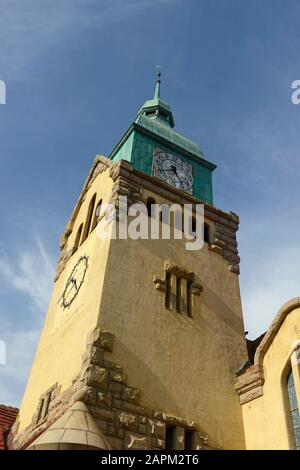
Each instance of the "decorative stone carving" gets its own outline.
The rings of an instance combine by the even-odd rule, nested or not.
[[[203,291],[203,287],[199,284],[197,284],[193,283],[192,288],[192,294],[198,296],[200,296]]]
[[[165,292],[166,290],[166,281],[162,279],[157,276],[154,276],[153,283],[154,281],[155,287],[156,289],[162,292]]]
[[[194,279],[194,273],[185,269],[185,268],[172,262],[166,261],[165,264],[165,271],[168,273],[173,274],[178,277],[181,278],[185,279],[188,281],[193,281]]]

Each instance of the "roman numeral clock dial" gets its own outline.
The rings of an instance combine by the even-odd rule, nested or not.
[[[167,152],[163,151],[156,151],[154,155],[153,166],[153,175],[158,177],[170,185],[176,188],[186,192],[193,195],[193,186],[194,182],[193,173],[193,165],[177,156]]]

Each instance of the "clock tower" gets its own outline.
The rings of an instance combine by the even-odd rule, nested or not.
[[[156,175],[172,186],[185,191],[204,202],[213,205],[212,173],[216,167],[205,158],[198,145],[173,130],[175,125],[171,107],[160,98],[161,75],[159,70],[157,78],[155,91],[153,99],[147,100],[139,111],[136,118],[127,131],[112,151],[110,157],[113,161],[126,160],[130,162],[134,168],[150,176]]]
[[[18,417],[10,437],[12,449],[207,449],[244,449],[244,435],[241,410],[234,386],[235,373],[247,357],[239,288],[239,261],[236,238],[239,222],[237,214],[218,209],[213,205],[212,173],[216,167],[205,158],[199,146],[175,131],[171,107],[160,98],[160,72],[157,78],[154,98],[145,102],[134,121],[108,157],[97,156],[95,160],[60,240],[60,255],[55,276],[52,296]],[[149,210],[149,224],[152,217],[151,207],[155,204],[162,206],[204,205],[204,244],[200,250],[188,251],[183,239],[149,239],[100,236],[100,225],[120,224],[120,196],[127,198],[129,209],[135,204],[143,205]],[[111,207],[115,210],[116,218],[111,222]]]

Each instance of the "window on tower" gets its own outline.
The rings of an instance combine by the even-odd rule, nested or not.
[[[193,293],[193,287],[194,273],[189,272],[177,265],[171,265],[171,267],[166,270],[165,287],[165,305],[167,309],[176,311],[178,313],[187,315],[192,317]]]
[[[52,397],[52,391],[48,392],[42,397],[40,401],[37,419],[37,424],[39,424],[44,421],[47,417],[49,412],[49,409]]]
[[[166,429],[165,448],[165,450],[172,450],[176,449],[175,436],[176,427],[174,426],[167,426]]]
[[[150,110],[145,112],[146,116],[155,116],[157,114],[156,111],[157,110]]]
[[[87,216],[82,239],[81,243],[83,243],[87,238],[90,231],[91,224],[92,220],[93,213],[96,199],[96,194],[94,194],[89,204]]]
[[[150,197],[147,200],[146,204],[148,216],[151,217],[152,215],[152,206],[156,204],[156,202],[154,198]]]
[[[204,242],[209,243],[210,241],[210,229],[209,224],[205,223],[204,224]]]
[[[188,429],[182,426],[171,425],[167,425],[166,427],[165,446],[165,450],[187,450],[187,451],[196,449],[195,440],[195,434],[196,434],[194,430]]]
[[[79,227],[77,232],[75,241],[74,246],[73,252],[77,251],[77,250],[79,246],[80,241],[83,227],[83,223],[81,223],[81,225]]]
[[[98,202],[98,203],[96,207],[95,211],[91,228],[91,231],[93,231],[97,225],[98,224],[100,215],[101,215],[102,199]]]

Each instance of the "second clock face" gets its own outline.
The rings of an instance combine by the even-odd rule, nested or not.
[[[88,269],[88,256],[82,256],[77,263],[73,268],[71,273],[66,283],[64,291],[62,295],[62,308],[70,307],[73,302],[78,294],[81,287],[84,281],[87,269]]]
[[[153,175],[160,178],[170,185],[177,188],[182,190],[190,194],[193,194],[193,165],[172,154],[164,151],[159,151],[157,150],[154,155],[153,168]]]

